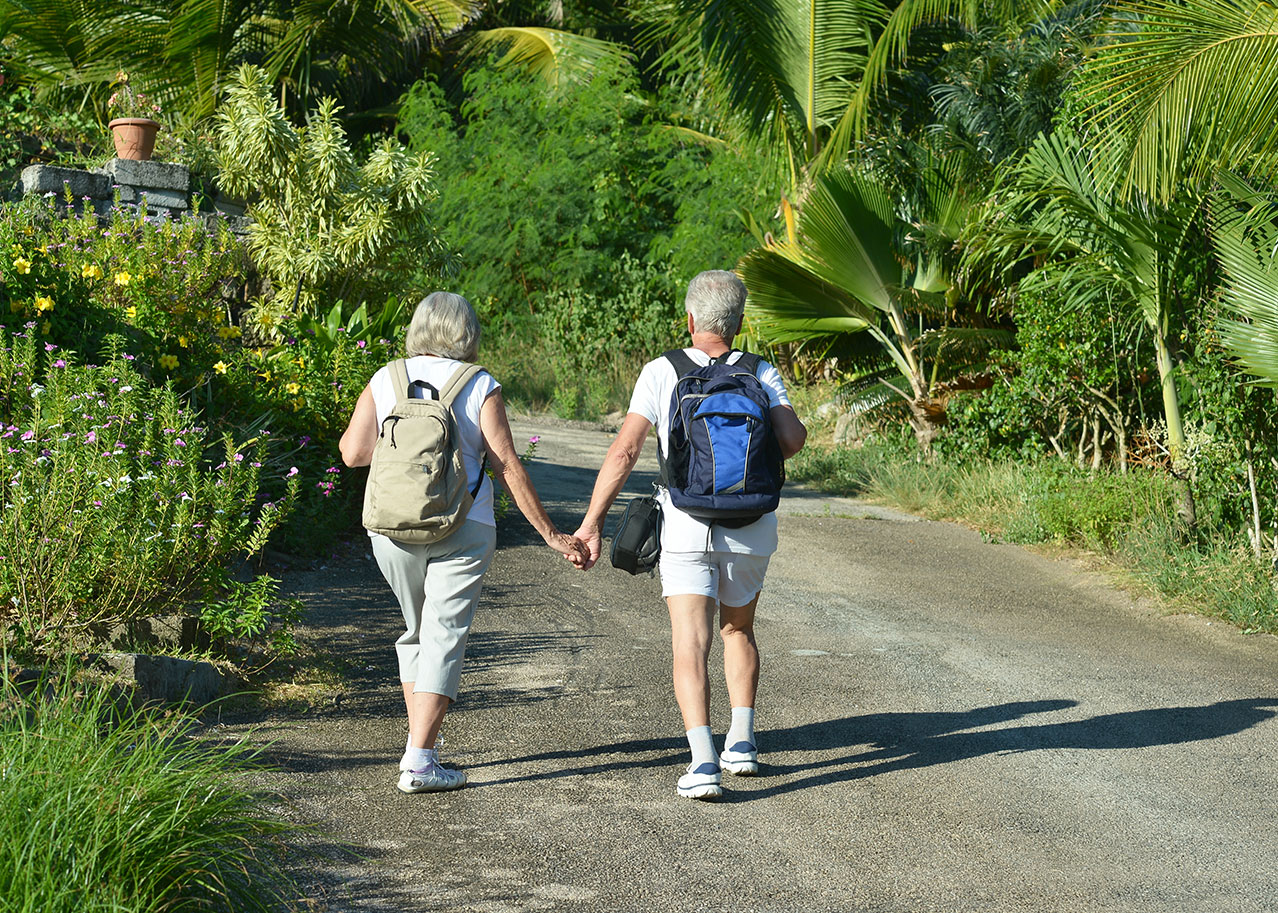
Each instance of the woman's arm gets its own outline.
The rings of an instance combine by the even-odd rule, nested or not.
[[[339,448],[344,464],[349,467],[369,466],[377,439],[376,409],[370,387],[366,386],[360,395],[347,428],[340,439]]]
[[[487,396],[481,409],[480,427],[493,475],[511,495],[520,511],[548,545],[579,567],[584,566],[588,556],[585,546],[575,538],[558,531],[542,505],[529,476],[515,449],[503,399],[499,389]]]

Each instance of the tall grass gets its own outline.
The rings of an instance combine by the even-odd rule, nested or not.
[[[789,478],[827,491],[867,497],[935,519],[959,520],[1005,541],[1021,543],[1059,543],[1085,548],[1108,556],[1157,593],[1186,608],[1230,620],[1245,630],[1278,633],[1278,599],[1271,570],[1255,558],[1245,544],[1219,535],[1188,543],[1176,527],[1170,481],[1164,474],[1138,471],[1127,474],[1080,472],[1055,461],[1022,464],[980,461],[958,463],[923,459],[908,442],[880,438],[858,448],[805,451],[786,465]]]
[[[291,886],[277,863],[279,841],[289,826],[259,810],[259,802],[239,781],[255,757],[248,747],[213,748],[188,738],[192,718],[152,709],[130,709],[116,703],[106,685],[87,684],[65,671],[22,689],[7,677],[0,686],[0,911],[6,913],[140,913],[186,911],[287,910]]]

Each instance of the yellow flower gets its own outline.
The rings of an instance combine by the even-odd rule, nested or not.
[[[14,258],[13,265],[17,273],[22,274],[29,274],[31,269],[31,261],[21,257]]]
[[[241,334],[240,328],[236,326],[223,326],[218,328],[217,333],[222,340],[239,337]]]
[[[189,348],[189,342],[188,338],[184,335],[179,335],[178,340],[179,346],[183,348]]]
[[[122,271],[115,274],[114,281],[115,285],[123,287],[129,285],[133,277],[126,271]]]
[[[262,372],[257,375],[269,383],[272,378],[272,372],[268,369]]]
[[[304,404],[303,400],[299,398],[294,400],[292,404],[292,409],[296,412],[302,409]]]
[[[38,312],[42,313],[53,309],[55,305],[53,299],[49,296],[40,296],[35,299],[35,306]]]
[[[229,367],[224,361],[219,361],[213,365],[214,371],[218,374],[225,374]]]
[[[134,306],[129,306],[124,312],[126,317],[130,320],[136,319],[137,313],[137,308]]]
[[[304,359],[300,356],[295,359],[295,364],[299,367],[304,367]]]
[[[102,279],[104,274],[102,268],[95,264],[87,264],[82,268],[81,275],[83,278],[96,279]]]
[[[159,358],[159,365],[164,369],[170,371],[174,370],[178,367],[179,361],[177,357],[167,353]]]
[[[297,395],[300,391],[300,385],[296,382],[287,384],[285,388],[287,393],[290,395]]]

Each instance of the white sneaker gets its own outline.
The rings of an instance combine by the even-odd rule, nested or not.
[[[402,771],[397,786],[402,793],[412,793],[456,790],[467,784],[467,775],[462,771],[445,768],[435,762],[423,769]]]
[[[756,746],[746,741],[740,741],[727,748],[720,754],[720,762],[723,769],[737,776],[752,776],[757,774],[759,769]]]
[[[694,799],[709,799],[722,797],[723,793],[720,768],[712,762],[704,762],[694,770],[692,764],[688,766],[687,772],[678,779],[677,786],[678,796]]]

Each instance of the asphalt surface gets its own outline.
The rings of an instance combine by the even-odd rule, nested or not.
[[[316,910],[344,911],[859,911],[889,913],[1060,911],[1259,913],[1278,909],[1278,643],[1197,616],[1168,616],[1076,564],[985,541],[972,530],[796,490],[782,502],[781,547],[773,560],[757,617],[764,674],[757,709],[762,768],[759,778],[726,779],[727,795],[716,804],[679,799],[673,786],[688,758],[669,678],[669,629],[657,581],[601,566],[582,574],[548,551],[517,515],[505,521],[471,640],[461,697],[445,724],[444,760],[467,770],[471,785],[457,793],[404,796],[393,788],[406,730],[391,646],[403,623],[372,561],[361,554],[287,581],[311,606],[303,634],[349,663],[351,683],[336,704],[322,711],[223,724],[221,735],[269,743],[262,785],[285,795],[288,815],[319,826],[299,873]],[[561,528],[575,530],[610,434],[539,419],[514,422],[517,437],[541,434],[533,478]],[[721,738],[729,716],[718,651],[712,657],[715,732]],[[630,489],[643,492],[656,471],[651,442]]]

